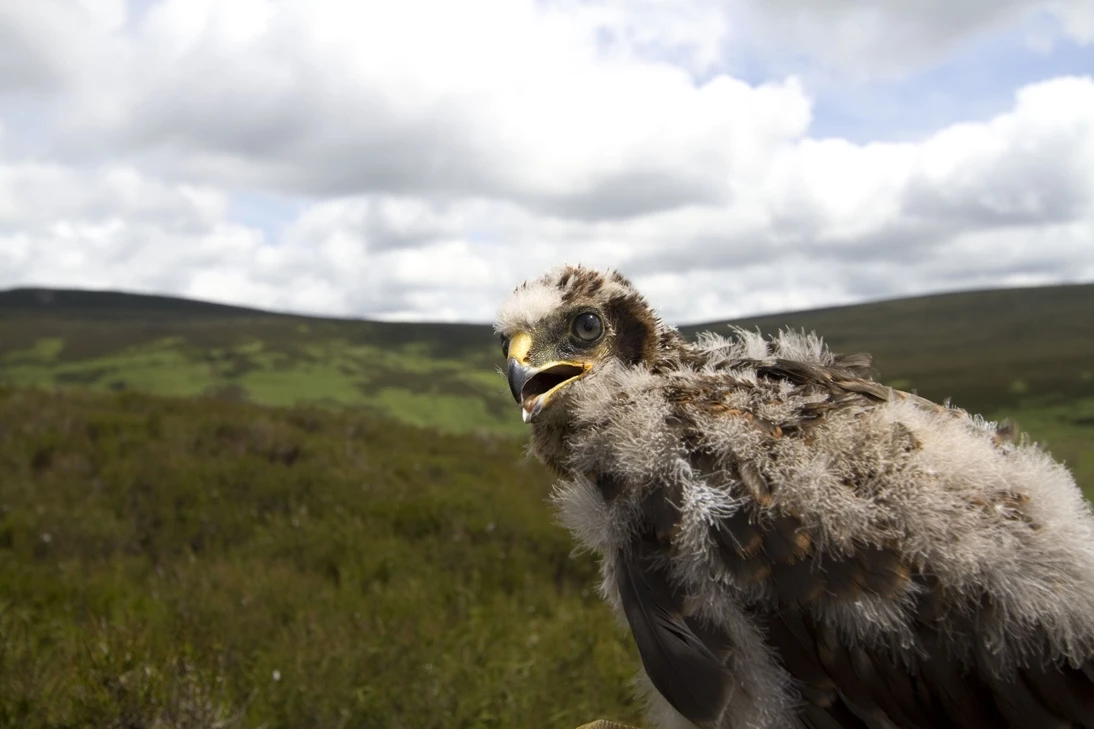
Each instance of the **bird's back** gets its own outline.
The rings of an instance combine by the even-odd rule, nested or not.
[[[646,367],[610,366],[574,386],[562,481],[555,497],[566,524],[605,560],[605,594],[630,627],[667,724],[771,727],[1094,727],[1094,517],[1067,470],[1031,443],[1014,443],[990,423],[883,386],[869,377],[867,358],[833,356],[813,337],[785,334],[772,341],[740,332],[735,340],[707,337],[674,358]]]

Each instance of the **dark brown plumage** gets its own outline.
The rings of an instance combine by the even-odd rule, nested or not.
[[[785,333],[770,341],[743,331],[732,340],[709,335],[692,345],[663,323],[622,275],[566,266],[517,289],[500,311],[496,326],[506,345],[511,387],[532,430],[532,451],[561,478],[554,498],[565,524],[603,559],[604,595],[631,629],[651,691],[651,717],[663,727],[927,728],[1094,728],[1094,516],[1066,470],[1033,445],[1014,441],[1012,430],[889,388],[873,379],[867,355],[832,355],[815,337]]]

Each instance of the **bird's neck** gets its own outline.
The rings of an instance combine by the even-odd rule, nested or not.
[[[568,417],[557,417],[546,420],[533,422],[531,428],[531,449],[534,456],[550,469],[556,476],[567,477],[571,474],[570,459],[571,449],[570,445],[574,429],[572,419]]]
[[[649,364],[650,370],[655,373],[661,373],[695,368],[701,365],[701,357],[692,345],[677,331],[673,329],[664,329],[660,334],[660,346],[657,358]]]

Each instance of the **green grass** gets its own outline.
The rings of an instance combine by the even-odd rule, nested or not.
[[[367,323],[332,323],[304,328],[294,320],[271,317],[252,322],[233,320],[210,322],[210,332],[189,322],[162,322],[152,329],[138,327],[124,333],[117,332],[116,322],[104,323],[51,318],[41,322],[32,317],[0,322],[0,385],[105,391],[133,390],[176,396],[215,395],[279,406],[306,404],[328,407],[362,407],[403,422],[453,432],[483,430],[518,435],[521,424],[509,404],[503,380],[495,373],[489,337],[474,357],[432,352],[437,347],[421,340],[396,343],[386,347],[345,338],[348,333],[360,335]],[[64,333],[64,337],[46,336],[21,342],[23,331],[42,327]],[[114,344],[90,350],[96,331]]]
[[[996,419],[1012,418],[1024,432],[1069,467],[1088,499],[1094,500],[1094,397],[1069,402],[1039,405],[1033,402],[1024,407],[1016,407],[995,413]]]
[[[218,721],[241,727],[571,727],[601,716],[634,720],[639,713],[629,687],[638,664],[630,643],[593,590],[598,578],[591,557],[572,555],[571,537],[551,522],[546,475],[522,455],[520,444],[496,436],[445,435],[354,414],[310,409],[269,409],[227,401],[166,399],[132,394],[60,394],[0,389],[0,727],[207,727]]]

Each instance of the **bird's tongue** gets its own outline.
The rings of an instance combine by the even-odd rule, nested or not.
[[[522,418],[525,423],[530,422],[543,407],[545,395],[557,387],[582,374],[584,370],[579,366],[562,363],[551,367],[535,375],[524,386],[522,392]]]
[[[534,415],[537,414],[541,406],[541,401],[538,395],[533,395],[524,399],[522,405],[522,419],[524,423],[529,423]]]

